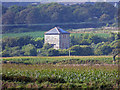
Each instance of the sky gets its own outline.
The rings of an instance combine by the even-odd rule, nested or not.
[[[63,2],[105,2],[103,1],[112,2],[119,2],[120,0],[0,0],[2,2],[57,2],[55,1],[60,2],[58,1]]]

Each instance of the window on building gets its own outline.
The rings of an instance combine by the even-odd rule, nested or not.
[[[64,34],[63,37],[64,39]]]
[[[64,35],[64,38],[66,38],[66,35]]]
[[[66,38],[66,35],[63,35],[63,38]]]

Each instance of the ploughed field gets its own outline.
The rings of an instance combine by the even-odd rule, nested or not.
[[[73,56],[69,57],[65,56],[66,57],[13,57],[3,58],[2,70],[1,72],[2,76],[2,89],[15,88],[75,88],[82,88],[107,89],[114,89],[118,88],[119,85],[118,84],[120,81],[118,73],[118,66],[119,66],[117,62],[118,60],[114,63],[116,64],[112,64],[112,56]]]

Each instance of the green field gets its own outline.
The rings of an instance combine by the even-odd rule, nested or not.
[[[32,32],[18,33],[10,33],[4,34],[2,35],[3,39],[5,37],[19,37],[26,36],[30,36],[34,38],[40,37],[44,37],[44,35],[45,31],[35,31],[37,32]],[[95,34],[93,35],[97,35],[101,37],[109,37],[109,34],[107,33],[94,33]],[[84,34],[87,34],[85,33],[71,33],[71,35],[80,36]],[[86,33],[89,34],[93,34],[93,33]]]
[[[75,88],[79,90],[80,88],[85,89],[83,88],[90,89],[117,89],[119,85],[118,84],[119,80],[118,73],[118,64],[112,64],[112,56],[61,56],[57,57],[7,57],[3,58],[2,69],[0,72],[2,75],[2,88],[3,90],[8,89],[17,88],[21,89],[30,88],[34,89],[49,88]]]
[[[109,37],[109,33],[71,33],[71,35],[80,36],[85,34],[89,34],[98,35],[100,37],[105,37],[105,38]]]
[[[3,61],[4,63],[9,61],[13,63],[19,63],[34,64],[41,64],[45,63],[50,64],[105,64],[103,63],[108,64],[112,64],[113,60],[113,57],[111,56],[59,56],[57,57],[11,57],[3,58]],[[117,61],[117,58],[116,59]]]
[[[105,89],[117,89],[118,87],[118,80],[119,82],[118,73],[118,66],[116,65],[96,65],[92,66],[88,65],[87,66],[79,65],[61,65],[45,64],[38,65],[38,64],[33,65],[15,64],[3,64],[2,67],[3,68],[2,73],[2,88],[3,90],[13,88],[25,89],[26,88],[38,89],[45,88],[73,88],[76,90],[75,88],[79,88],[78,90],[81,88],[84,89]]]
[[[38,31],[34,32],[30,32],[20,33],[10,33],[4,34],[2,35],[3,39],[5,37],[19,37],[26,36],[30,36],[34,38],[40,37],[44,37],[44,35],[45,31]]]

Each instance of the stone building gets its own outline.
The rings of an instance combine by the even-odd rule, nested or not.
[[[54,49],[68,49],[70,46],[70,33],[66,31],[65,31],[62,29],[58,27],[54,27],[54,28],[50,30],[47,32],[45,32],[45,43],[47,43],[52,44]]]

